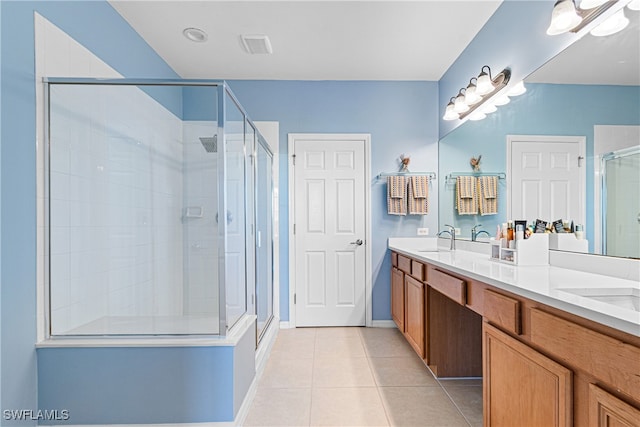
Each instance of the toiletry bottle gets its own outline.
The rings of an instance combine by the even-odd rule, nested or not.
[[[517,226],[516,224],[515,239],[515,246],[517,250],[520,241],[524,239],[524,228],[522,224],[518,224]]]
[[[512,248],[514,247],[514,233],[513,222],[512,220],[508,220],[507,225],[507,247]]]
[[[584,239],[584,232],[583,225],[579,224],[576,224],[575,227],[575,235],[576,239],[580,240]]]

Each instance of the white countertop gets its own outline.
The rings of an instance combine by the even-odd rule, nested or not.
[[[624,288],[634,289],[640,292],[640,283],[636,281],[553,266],[513,266],[490,260],[487,254],[461,250],[450,251],[442,250],[438,251],[437,242],[429,242],[425,239],[423,244],[416,245],[412,238],[397,238],[389,240],[389,248],[395,251],[411,257],[488,284],[504,290],[628,333],[640,337],[640,312],[623,306],[605,302],[564,291],[561,289],[585,289],[593,291]]]

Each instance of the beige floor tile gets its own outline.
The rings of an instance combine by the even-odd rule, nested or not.
[[[446,388],[448,387],[471,386],[477,386],[482,387],[483,383],[481,378],[466,378],[464,379],[442,379],[438,380],[442,386]]]
[[[311,387],[312,381],[312,375],[313,359],[292,359],[290,360],[278,358],[270,358],[266,366],[259,383],[259,387],[270,388],[290,388]]]
[[[364,347],[368,357],[413,357],[415,353],[402,334],[396,328],[366,328],[361,331],[362,338]]]
[[[317,330],[317,328],[289,328],[287,329],[280,329],[278,332],[278,338],[315,338]]]
[[[321,328],[317,328],[316,337],[319,339],[325,338],[334,339],[360,339],[360,330],[365,328],[355,327],[325,327]]]
[[[444,392],[441,387],[379,387],[380,392],[387,415],[392,426],[400,426],[449,427],[468,426],[467,422]]]
[[[315,352],[314,354],[316,358],[362,358],[366,357],[365,351],[360,339],[338,338],[329,338],[331,337],[321,338],[317,337],[315,345]]]
[[[319,358],[314,361],[312,387],[375,387],[375,382],[366,358]]]
[[[290,359],[311,359],[314,357],[315,347],[315,337],[291,338],[284,338],[278,337],[272,348],[270,355],[271,358]]]
[[[438,383],[419,357],[416,354],[415,357],[389,358],[370,358],[369,360],[374,377],[378,386],[434,386],[440,388]]]
[[[375,387],[368,388],[312,388],[311,418],[310,425],[315,426],[389,426],[387,419],[378,391]]]
[[[446,388],[446,391],[467,420],[470,424],[478,423],[482,423],[483,417],[483,401],[482,386],[451,386]]]
[[[308,426],[310,421],[311,401],[311,389],[280,389],[258,388],[257,392],[245,421],[244,426]]]

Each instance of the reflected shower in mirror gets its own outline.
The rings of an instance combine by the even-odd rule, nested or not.
[[[589,253],[639,258],[638,249],[620,242],[638,241],[640,204],[630,196],[639,194],[638,169],[625,178],[619,174],[605,181],[601,178],[609,171],[606,159],[624,154],[640,144],[640,11],[624,10],[631,23],[623,31],[606,37],[596,37],[588,33],[524,80],[528,91],[479,122],[468,121],[441,139],[439,146],[439,187],[440,224],[453,224],[460,229],[460,238],[470,239],[474,225],[475,233],[485,229],[491,236],[495,235],[497,226],[510,219],[525,219],[531,222],[539,218],[550,222],[559,219],[578,220],[584,223]],[[520,141],[527,138],[532,141],[553,140],[563,143],[568,139],[584,140],[583,151],[564,156],[566,169],[578,169],[584,183],[566,184],[563,191],[513,182],[514,176],[508,165],[521,150],[508,145],[508,141]],[[480,171],[485,174],[506,173],[508,177],[497,181],[497,214],[461,214],[457,207],[455,179],[444,179],[453,173],[462,172],[473,175],[469,160],[481,156]],[[528,214],[526,218],[510,218],[519,209],[509,204],[536,199],[545,200],[539,204],[550,208],[549,213]],[[563,206],[577,191],[579,212]],[[613,206],[612,198],[628,201],[623,208],[617,208],[615,215],[607,210]],[[556,164],[548,167],[560,166],[558,160],[563,156],[555,156]],[[547,145],[552,153],[559,145]],[[542,158],[540,152],[528,159]],[[550,180],[547,172],[538,175]],[[624,163],[633,160],[625,157]]]

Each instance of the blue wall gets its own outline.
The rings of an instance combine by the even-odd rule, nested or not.
[[[440,146],[440,171],[442,175],[455,171],[469,171],[468,159],[473,155],[482,154],[482,170],[489,172],[506,172],[506,134],[536,135],[565,135],[586,137],[587,212],[586,223],[586,236],[593,251],[594,221],[594,125],[640,125],[640,86],[613,86],[546,84],[527,84],[527,92],[519,97],[512,98],[511,102],[481,121],[475,122],[469,121],[442,139]],[[507,221],[506,196],[504,182],[500,183],[499,214],[491,216],[455,216],[456,225],[463,227],[462,236],[470,237],[470,226],[477,222],[482,224],[484,229],[495,235],[496,224]],[[453,187],[449,186],[445,190],[442,179],[440,183],[441,207],[441,223],[453,217]],[[530,222],[536,218],[527,218]]]
[[[37,409],[36,353],[34,347],[36,340],[36,178],[35,119],[34,10],[62,29],[126,77],[177,78],[176,74],[132,29],[107,2],[56,2],[2,1],[1,6],[1,102],[2,126],[0,135],[1,233],[0,250],[2,254],[1,285],[1,357],[2,367],[0,408],[5,409]],[[3,425],[11,425],[10,421],[2,420]],[[22,426],[29,423],[17,422]]]
[[[384,180],[375,180],[378,173],[398,170],[398,157],[403,153],[411,156],[411,171],[437,171],[437,144],[438,134],[437,121],[438,99],[436,82],[338,81],[230,81],[229,85],[253,121],[280,121],[279,169],[280,173],[280,278],[280,314],[282,320],[289,320],[289,292],[288,273],[289,269],[288,214],[288,133],[371,133],[371,156],[372,226],[373,320],[390,320],[390,258],[386,247],[389,236],[416,236],[416,227],[427,226],[433,234],[437,228],[437,183],[433,187],[430,196],[430,214],[425,217],[415,216],[401,217],[386,215],[386,185]]]

